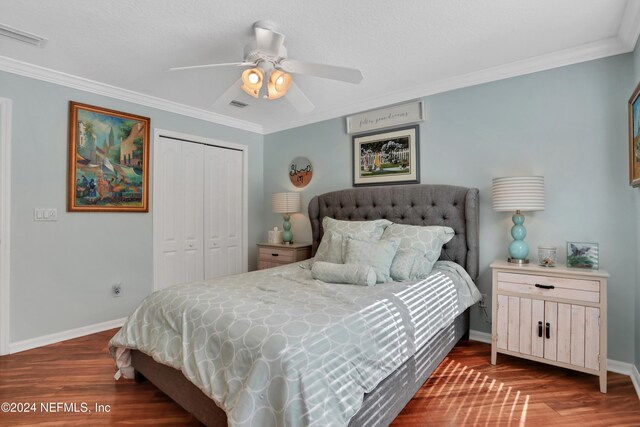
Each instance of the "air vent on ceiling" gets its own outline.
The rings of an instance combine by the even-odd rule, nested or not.
[[[27,43],[37,46],[41,46],[42,43],[48,39],[41,36],[14,28],[9,26],[5,24],[0,23],[0,35],[8,37]]]
[[[248,106],[249,105],[240,101],[234,100],[233,100],[228,104],[230,105],[239,108],[244,108]]]

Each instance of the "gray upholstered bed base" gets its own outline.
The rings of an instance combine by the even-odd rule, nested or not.
[[[478,189],[444,185],[417,185],[370,187],[342,190],[314,197],[309,204],[309,214],[313,235],[312,255],[316,251],[323,234],[322,219],[326,216],[344,220],[371,220],[384,218],[397,223],[420,225],[444,225],[452,227],[456,233],[454,237],[443,249],[440,259],[453,261],[465,267],[472,279],[477,279],[479,262],[478,245]],[[390,424],[459,340],[469,334],[469,309],[455,319],[451,325],[443,329],[405,363],[365,396],[362,407],[351,420],[350,426],[382,426]],[[192,384],[178,371],[155,362],[152,358],[137,351],[132,352],[132,364],[136,371],[136,378],[145,377],[207,426],[226,426],[226,414],[198,388]]]
[[[351,420],[349,426],[368,427],[366,426],[376,427],[389,425],[413,397],[458,341],[465,336],[468,338],[469,311],[468,309],[455,319],[453,323],[439,332],[412,357],[384,380],[370,393],[366,394],[361,408]]]

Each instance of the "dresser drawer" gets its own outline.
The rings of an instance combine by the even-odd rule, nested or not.
[[[258,259],[264,261],[276,262],[281,263],[292,263],[295,259],[295,255],[293,251],[289,249],[285,249],[268,247],[259,248]]]
[[[540,296],[597,303],[600,302],[600,296],[599,281],[591,280],[567,278],[515,273],[498,272],[498,291]]]

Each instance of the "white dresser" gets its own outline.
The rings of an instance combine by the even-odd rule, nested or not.
[[[533,264],[521,266],[498,259],[490,265],[493,273],[492,296],[492,346],[491,363],[496,365],[498,352],[588,373],[600,376],[600,392],[607,393],[607,286],[608,273],[603,270],[591,270],[570,268],[560,265],[548,268]]]

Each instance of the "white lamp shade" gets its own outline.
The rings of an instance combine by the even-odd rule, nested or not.
[[[506,177],[494,178],[492,184],[493,208],[496,211],[533,211],[544,210],[545,205],[544,196],[544,177],[540,176],[519,176],[515,177]]]
[[[300,211],[300,193],[292,192],[284,192],[282,193],[273,193],[272,198],[272,211],[275,213],[292,213]]]

